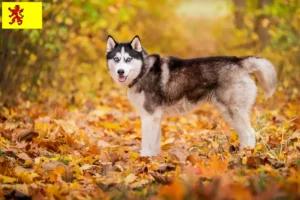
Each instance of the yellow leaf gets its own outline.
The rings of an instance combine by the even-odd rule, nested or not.
[[[172,146],[175,141],[175,138],[170,138],[166,140],[167,141],[162,142],[161,147],[163,149],[165,149],[168,148],[171,144]]]
[[[85,164],[82,166],[81,167],[82,170],[87,170],[91,168],[93,166],[89,164]]]
[[[53,185],[48,184],[46,188],[47,195],[51,197],[55,197],[57,198],[61,196],[62,191],[61,191],[59,186],[57,184],[53,184]]]
[[[125,184],[127,185],[133,182],[137,179],[137,176],[134,174],[132,173],[128,175],[125,179]]]
[[[133,152],[129,152],[129,154],[130,158],[135,160],[135,159],[139,158],[139,153]]]
[[[237,141],[238,137],[238,135],[236,131],[234,131],[231,133],[230,140],[232,143],[233,143]]]
[[[28,184],[33,183],[35,178],[39,177],[39,174],[32,172],[24,171],[22,172],[18,172],[16,173],[18,178],[23,182]]]
[[[279,156],[280,159],[284,159],[285,157],[286,156],[282,153],[280,153]]]
[[[15,187],[16,190],[23,193],[24,194],[29,196],[29,192],[28,185],[26,184],[16,184]]]
[[[263,145],[259,144],[255,146],[257,147],[254,148],[255,153],[256,152],[258,151],[261,150],[262,146]]]
[[[100,124],[105,128],[108,129],[117,130],[121,130],[121,128],[119,124],[117,123],[104,123]]]
[[[77,189],[81,187],[81,186],[78,182],[74,181],[74,182],[70,184],[70,188],[75,189]]]
[[[17,181],[17,179],[15,178],[10,177],[2,175],[1,173],[0,175],[0,181],[3,183],[13,183]]]
[[[180,175],[181,171],[181,167],[178,165],[177,164],[175,171],[175,176],[178,177]]]
[[[243,157],[242,160],[242,164],[245,165],[247,164],[247,157]]]
[[[42,138],[49,132],[50,128],[50,124],[48,123],[36,122],[35,125],[35,129],[38,133],[39,132],[41,138]]]
[[[137,188],[145,186],[144,185],[149,183],[149,180],[145,179],[143,179],[141,180],[136,182],[131,185],[132,188]]]
[[[211,143],[213,148],[216,150],[219,148],[219,144],[217,142],[213,142]]]

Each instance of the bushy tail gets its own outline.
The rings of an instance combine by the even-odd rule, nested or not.
[[[264,91],[264,94],[266,98],[268,98],[272,96],[276,88],[277,84],[277,75],[274,67],[270,61],[266,59],[257,57],[245,57],[242,61],[242,66],[250,73],[255,73],[256,76]]]

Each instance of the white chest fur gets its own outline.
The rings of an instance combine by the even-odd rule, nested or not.
[[[130,102],[131,102],[132,106],[136,109],[137,113],[141,116],[141,115],[145,115],[146,114],[146,110],[144,109],[145,97],[144,93],[143,91],[139,93],[135,92],[134,89],[129,89],[127,94]]]

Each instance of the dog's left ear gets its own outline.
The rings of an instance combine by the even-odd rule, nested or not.
[[[130,43],[132,48],[137,51],[140,52],[143,50],[142,47],[141,42],[138,35],[136,35],[132,40]]]

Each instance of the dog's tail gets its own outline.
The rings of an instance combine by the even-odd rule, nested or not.
[[[274,67],[270,61],[266,59],[257,57],[245,57],[241,62],[243,67],[250,73],[255,73],[256,76],[264,91],[264,94],[266,98],[268,98],[272,96],[276,88],[277,84],[277,75]]]

